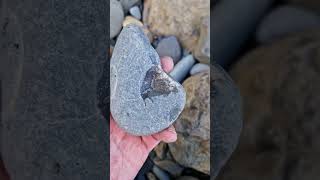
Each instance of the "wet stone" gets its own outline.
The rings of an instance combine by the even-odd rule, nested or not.
[[[157,53],[150,44],[141,27],[131,24],[124,27],[119,36],[112,55],[110,66],[111,109],[111,113],[118,125],[127,132],[136,135],[149,135],[160,131],[171,125],[177,118],[183,109],[185,104],[185,92],[182,86],[163,71],[160,64],[160,59]]]

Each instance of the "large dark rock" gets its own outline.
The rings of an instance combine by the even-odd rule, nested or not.
[[[244,100],[244,126],[239,145],[217,180],[230,180],[237,179],[254,180],[259,179],[264,180],[277,180],[300,179],[309,180],[318,179],[320,175],[320,161],[319,157],[320,145],[319,139],[320,135],[320,121],[319,123],[320,113],[319,109],[320,103],[320,33],[319,29],[314,31],[307,31],[260,48],[254,50],[239,61],[231,71],[232,76],[239,87]]]
[[[50,2],[42,0],[23,1],[13,0],[2,0],[0,8],[1,15],[0,20],[1,30],[0,34],[2,90],[2,97],[6,97],[2,100],[1,139],[1,155],[12,180],[57,179],[76,179],[81,180],[90,179],[94,180],[107,179],[108,159],[106,139],[108,132],[108,123],[102,116],[98,108],[97,89],[98,80],[101,76],[103,65],[106,61],[106,45],[107,28],[106,23],[108,19],[105,1],[54,1]]]

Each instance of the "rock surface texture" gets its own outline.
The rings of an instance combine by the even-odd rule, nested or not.
[[[204,173],[209,174],[210,168],[210,100],[210,95],[209,72],[193,76],[184,81],[183,85],[186,91],[187,97],[186,107],[185,108],[174,125],[178,134],[178,138],[176,142],[168,144],[172,155],[175,160],[182,165],[187,167],[191,167]]]
[[[160,36],[161,35],[167,36],[171,35],[175,35],[182,44],[183,48],[187,48],[190,52],[194,50],[198,42],[200,35],[201,18],[209,16],[210,12],[210,0],[164,0],[160,1],[156,0],[145,0],[144,3],[143,22],[149,26],[151,32],[156,35]]]
[[[217,175],[220,169],[228,159],[235,148],[237,144],[242,124],[241,109],[241,98],[238,90],[231,79],[223,69],[216,64],[211,67],[211,77],[209,77],[209,72],[200,73],[192,76],[185,80],[183,84],[187,95],[187,100],[185,108],[174,125],[178,134],[178,140],[174,143],[169,143],[169,148],[174,159],[180,164],[184,166],[193,168],[204,173],[209,174],[211,165],[213,171],[213,175]],[[210,165],[210,142],[212,145],[213,157],[211,157],[213,164]],[[210,92],[214,100],[210,103]],[[210,129],[210,124],[213,123],[213,129]],[[210,131],[213,132],[213,137],[210,137]],[[213,111],[209,110],[212,105]],[[212,89],[210,91],[210,80]],[[210,116],[212,120],[210,121]]]
[[[141,27],[134,25],[129,25],[124,27],[119,36],[112,55],[110,67],[111,109],[112,115],[119,126],[128,132],[135,135],[149,135],[160,131],[166,128],[174,122],[183,109],[185,104],[185,92],[182,86],[166,74],[161,68],[159,56],[150,44]]]
[[[98,83],[103,71],[103,64],[107,62],[106,52],[107,48],[107,27],[104,20],[108,18],[103,0],[94,1],[56,1],[51,4],[44,0],[32,0],[28,1],[12,0],[1,0],[0,11],[0,22],[1,28],[0,39],[1,77],[3,102],[1,112],[1,156],[11,180],[55,180],[59,179],[94,180],[107,179],[108,159],[106,134],[108,134],[108,124],[97,106]]]
[[[318,179],[320,176],[320,162],[319,158],[320,144],[319,140],[320,134],[319,128],[320,124],[319,120],[320,116],[319,105],[320,107],[320,35],[319,30],[297,33],[296,35],[273,43],[267,46],[259,48],[248,54],[231,70],[231,74],[241,91],[244,100],[244,126],[239,145],[226,166],[217,179],[222,180],[243,179],[252,180],[261,179],[286,180],[290,179],[295,180],[301,179],[308,180]],[[246,165],[242,164],[246,161]]]

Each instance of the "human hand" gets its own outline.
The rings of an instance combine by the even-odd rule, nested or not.
[[[177,135],[173,126],[172,125],[166,129],[158,133],[152,135],[146,136],[135,136],[127,133],[119,127],[115,122],[112,116],[110,116],[110,180],[129,180],[135,177],[147,158],[150,151],[161,141],[167,142],[168,143],[176,141]],[[172,58],[168,57],[161,58],[161,63],[162,67],[165,72],[170,72],[173,68],[173,62]]]

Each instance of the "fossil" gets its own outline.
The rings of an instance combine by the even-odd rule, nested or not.
[[[160,131],[171,125],[177,118],[183,109],[185,104],[186,98],[185,92],[182,85],[174,80],[162,70],[159,57],[140,27],[135,25],[129,25],[124,27],[119,36],[112,55],[110,65],[110,77],[111,99],[110,105],[112,116],[120,127],[129,133],[136,135],[149,135]]]

